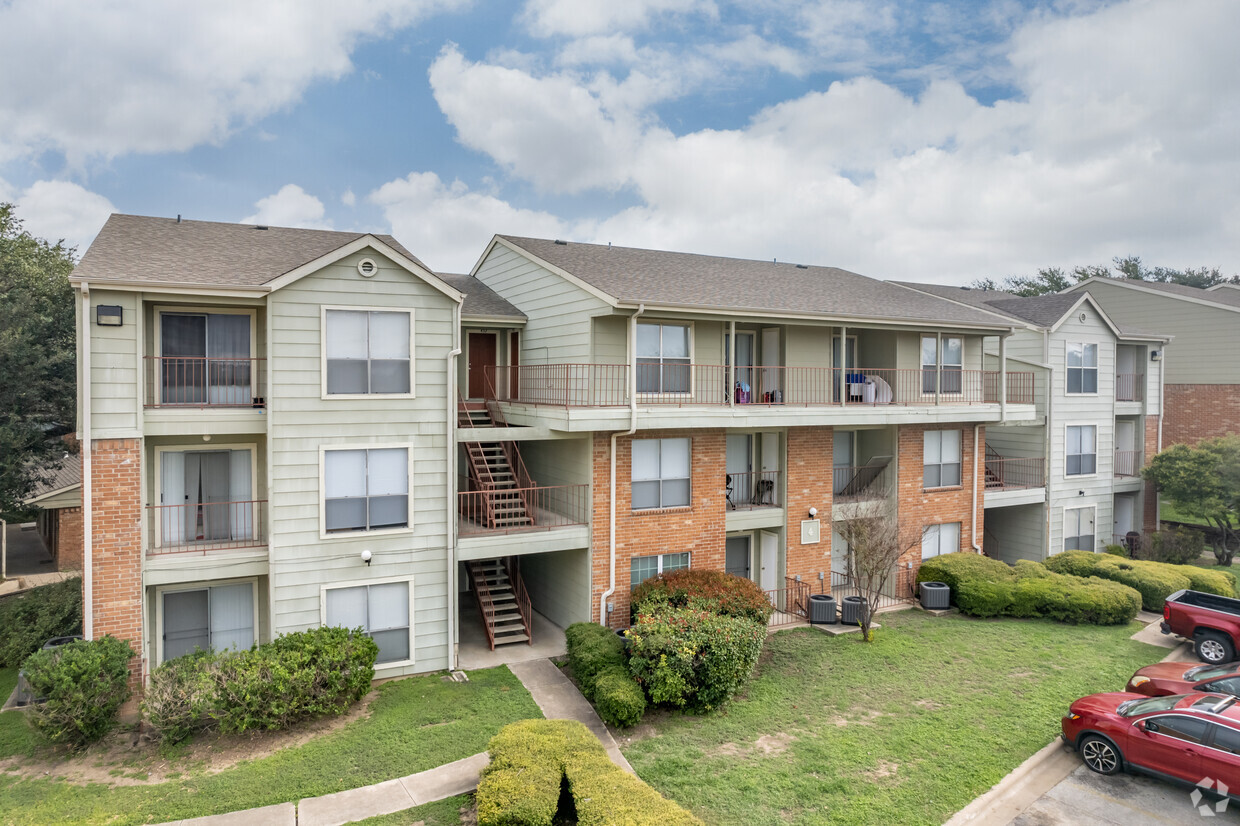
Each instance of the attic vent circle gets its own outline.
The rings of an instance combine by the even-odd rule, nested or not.
[[[374,260],[369,258],[364,258],[357,262],[357,269],[360,275],[367,278],[372,277],[377,273],[378,269]]]
[[[1079,314],[1078,318],[1081,323],[1086,323],[1087,319],[1087,314],[1083,312]]]

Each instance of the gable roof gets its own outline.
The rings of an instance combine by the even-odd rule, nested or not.
[[[1170,283],[1145,281],[1136,279],[1100,277],[1095,276],[1070,287],[1062,292],[1078,292],[1092,284],[1099,283],[1108,284],[1136,291],[1163,295],[1169,298],[1189,301],[1216,306],[1233,311],[1240,311],[1240,291],[1209,289],[1205,289]]]
[[[832,267],[811,266],[674,252],[498,235],[492,243],[501,242],[611,298],[613,304],[658,306],[689,310],[783,314],[807,317],[850,318],[1010,330],[1011,324],[1001,316],[946,301],[934,301],[890,283]]]
[[[360,239],[373,237],[428,272],[433,272],[389,235],[185,220],[120,214],[112,214],[75,269],[71,280],[107,283],[198,286],[212,288],[259,288]]]
[[[473,318],[486,319],[493,318],[526,321],[526,315],[480,280],[470,275],[439,273],[439,278],[465,296],[462,308],[462,318],[468,319]]]
[[[51,477],[38,484],[27,499],[22,503],[29,505],[35,504],[52,496],[82,486],[82,461],[80,453],[75,454],[66,454],[60,466]]]

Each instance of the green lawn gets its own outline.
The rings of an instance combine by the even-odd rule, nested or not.
[[[27,724],[23,714],[15,711],[0,714],[0,760],[19,755],[29,756],[35,752],[38,742],[33,732]],[[18,668],[0,668],[0,706],[5,703],[16,685]]]
[[[418,823],[427,826],[456,826],[462,822],[461,808],[472,807],[474,798],[470,795],[461,795],[387,815],[370,818],[355,822],[355,826],[413,826]]]
[[[883,615],[875,642],[866,645],[854,635],[833,638],[810,629],[781,632],[769,640],[757,673],[741,697],[713,716],[697,717],[674,714],[651,714],[633,742],[621,747],[640,777],[711,824],[914,824],[941,823],[1054,738],[1069,702],[1085,694],[1122,688],[1134,669],[1160,659],[1167,651],[1127,639],[1140,625],[1105,628],[1029,620],[976,620],[955,616],[936,619],[915,610]]]
[[[469,683],[453,683],[435,675],[398,680],[380,686],[369,716],[299,747],[282,750],[268,757],[242,763],[213,775],[191,774],[184,779],[149,785],[114,787],[98,784],[83,786],[50,779],[27,779],[0,772],[0,824],[107,823],[113,826],[180,819],[256,807],[363,786],[432,768],[485,750],[487,742],[505,723],[543,716],[526,690],[505,666],[485,671],[471,672]]]
[[[1199,518],[1186,515],[1179,512],[1171,501],[1164,499],[1159,504],[1159,516],[1160,520],[1180,522],[1191,525],[1196,525],[1203,524]]]

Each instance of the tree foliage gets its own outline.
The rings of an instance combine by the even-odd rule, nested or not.
[[[0,352],[0,513],[15,513],[43,475],[53,470],[64,449],[53,437],[74,428],[76,398],[74,304],[68,277],[74,266],[73,249],[36,238],[24,229],[11,204],[0,203]]]
[[[871,630],[874,608],[890,578],[895,575],[900,557],[922,543],[923,531],[904,532],[895,518],[881,514],[865,514],[833,523],[833,529],[848,546],[847,574],[858,595],[867,599],[867,608],[862,615],[861,628],[863,640],[868,642],[872,640]]]
[[[1156,455],[1143,473],[1144,478],[1157,486],[1160,493],[1172,500],[1179,511],[1204,520],[1217,529],[1217,534],[1211,537],[1212,547],[1219,564],[1230,565],[1240,545],[1240,436],[1233,435],[1204,440],[1193,446],[1178,444]]]
[[[1138,256],[1114,257],[1111,265],[1093,265],[1077,266],[1069,272],[1057,267],[1042,268],[1033,276],[1011,276],[1000,282],[990,279],[979,279],[970,285],[973,289],[1001,290],[1025,297],[1029,297],[1061,292],[1080,282],[1092,277],[1124,278],[1205,288],[1221,283],[1240,283],[1240,275],[1223,276],[1218,267],[1187,268],[1179,270],[1158,266],[1146,267]]]

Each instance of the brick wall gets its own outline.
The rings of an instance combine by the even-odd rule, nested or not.
[[[52,551],[58,571],[81,571],[83,567],[83,527],[82,508],[59,508],[55,514],[58,524],[56,535],[56,546]]]
[[[1154,485],[1147,483],[1144,488],[1142,522],[1142,532],[1150,532],[1158,529],[1158,518],[1157,493]],[[1147,466],[1158,451],[1158,438],[1159,416],[1146,416],[1144,424],[1143,464]]]
[[[656,511],[633,511],[631,505],[631,437],[620,437],[617,442],[616,473],[616,590],[608,600],[614,604],[611,625],[618,627],[628,623],[631,557],[689,551],[691,567],[723,570],[725,566],[726,474],[725,433],[721,429],[640,432],[638,438],[689,437],[691,441],[691,503],[689,507]],[[610,557],[610,434],[595,434],[592,449],[594,485],[591,590],[591,617],[608,625],[607,617],[599,618],[599,597],[608,588]]]
[[[801,576],[803,582],[818,583],[818,573],[823,572],[829,579],[831,567],[831,537],[833,490],[833,429],[828,427],[790,428],[787,433],[787,480],[786,575],[790,577]],[[818,544],[801,545],[801,522],[807,518],[810,507],[817,508],[821,539]]]
[[[129,641],[139,656],[130,661],[133,679],[136,685],[144,672],[141,657],[143,635],[141,573],[142,555],[140,522],[141,518],[141,452],[139,440],[134,439],[94,440],[92,447],[92,499],[93,637],[97,638],[107,634]]]
[[[978,473],[974,475],[974,451],[972,426],[945,427],[941,426],[904,425],[899,427],[897,501],[898,517],[907,542],[917,541],[921,531],[927,525],[961,522],[960,551],[972,551],[972,510],[974,485],[977,493],[977,545],[982,546],[984,533],[984,463],[979,462]],[[926,490],[923,483],[924,433],[929,430],[942,430],[959,429],[961,433],[962,457],[961,486]],[[901,557],[901,567],[906,569],[911,561],[914,571],[921,564],[920,540]],[[984,427],[979,434],[978,452],[985,457]]]
[[[1231,434],[1240,433],[1240,385],[1166,384],[1163,408],[1163,441],[1164,447],[1179,443],[1194,444],[1202,439]]]

